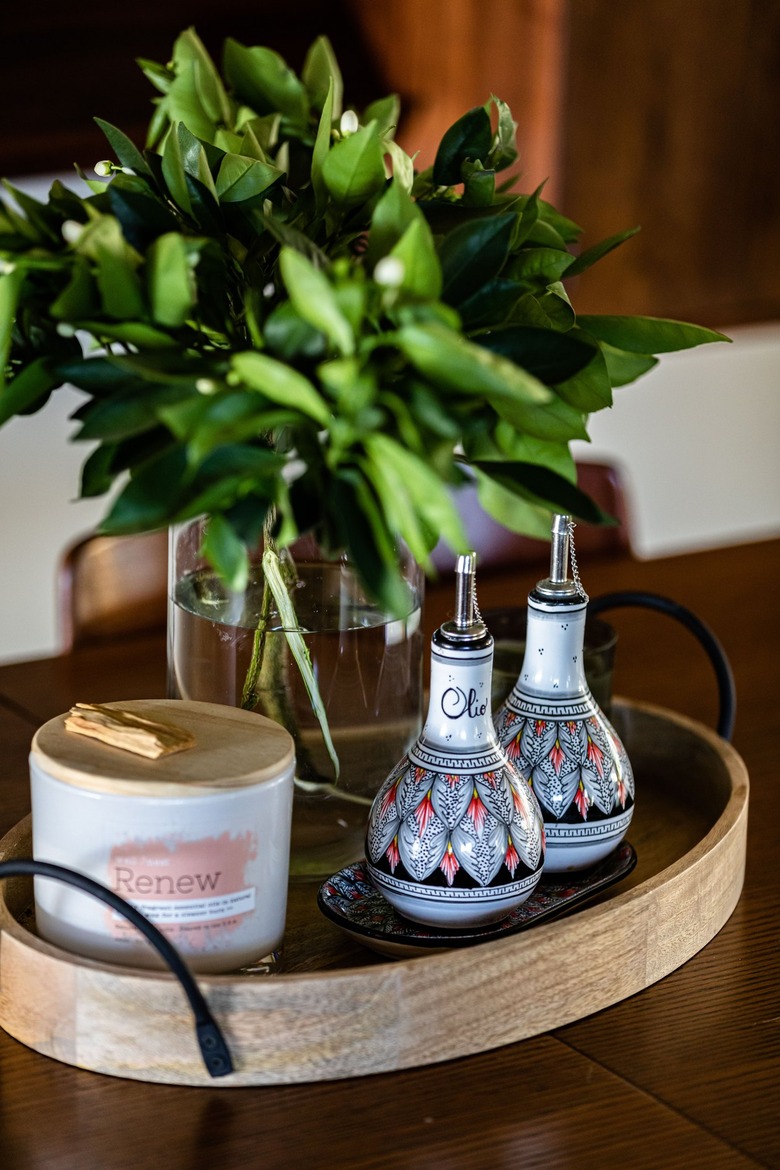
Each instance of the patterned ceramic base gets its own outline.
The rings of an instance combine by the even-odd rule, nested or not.
[[[533,894],[502,921],[476,929],[444,931],[414,923],[400,916],[370,882],[365,862],[355,863],[341,870],[322,885],[318,895],[318,905],[323,914],[339,927],[373,950],[395,957],[409,957],[420,953],[468,946],[518,932],[561,915],[627,876],[634,869],[637,859],[636,852],[628,842],[624,842],[606,860],[589,870],[555,877],[544,875]]]

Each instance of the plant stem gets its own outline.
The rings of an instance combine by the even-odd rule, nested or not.
[[[302,741],[296,714],[290,701],[286,657],[287,649],[286,640],[280,637],[267,639],[268,626],[273,604],[272,592],[263,573],[263,589],[257,625],[253,637],[252,655],[242,689],[241,708],[248,710],[261,709],[262,713],[284,726],[294,736],[297,762],[296,773],[302,772],[309,781],[318,785],[331,783],[329,779],[320,772]],[[264,547],[273,547],[272,528],[274,517],[270,513],[264,526]],[[288,575],[291,580],[295,579],[294,565],[287,564]]]

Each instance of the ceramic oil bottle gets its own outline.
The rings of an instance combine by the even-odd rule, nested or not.
[[[527,782],[511,763],[499,743],[493,726],[490,697],[494,641],[476,611],[474,588],[475,555],[460,557],[456,569],[456,617],[439,628],[432,637],[430,699],[426,721],[418,740],[390,773],[372,805],[366,837],[367,870],[375,886],[400,913],[413,920],[441,928],[464,928],[499,920],[528,898],[540,879],[544,855],[542,812]]]
[[[526,648],[517,683],[495,716],[497,734],[511,761],[530,781],[544,816],[547,849],[545,867],[550,872],[584,869],[600,861],[618,845],[628,829],[634,806],[634,780],[631,766],[621,741],[591,695],[583,669],[584,628],[588,598],[583,590],[574,559],[574,579],[569,577],[571,519],[561,514],[553,519],[550,577],[539,582],[528,597]]]

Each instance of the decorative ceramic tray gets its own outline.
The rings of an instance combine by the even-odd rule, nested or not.
[[[632,759],[637,780],[637,802],[630,835],[639,861],[631,874],[567,916],[475,945],[397,960],[375,953],[324,917],[317,907],[317,883],[291,884],[284,954],[273,975],[202,976],[197,980],[226,1036],[236,1071],[212,1081],[202,1063],[187,1002],[177,981],[170,974],[111,966],[73,955],[42,941],[34,932],[31,880],[19,878],[0,883],[0,1026],[37,1052],[80,1067],[130,1079],[220,1087],[326,1080],[383,1072],[457,1058],[550,1031],[636,993],[679,967],[712,939],[734,910],[743,885],[749,780],[742,760],[729,745],[696,723],[647,705],[618,704],[613,719]],[[1,861],[31,856],[29,818],[0,841]],[[464,1002],[479,1002],[479,1012],[457,1011]]]
[[[400,915],[372,885],[367,873],[364,861],[345,867],[323,884],[318,894],[318,904],[323,913],[338,927],[379,953],[397,957],[405,957],[475,945],[514,934],[566,914],[629,875],[636,866],[637,856],[632,844],[624,842],[602,863],[580,874],[543,877],[531,896],[500,922],[469,930],[438,930],[412,922]]]

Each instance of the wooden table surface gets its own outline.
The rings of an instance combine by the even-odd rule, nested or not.
[[[719,935],[683,967],[629,1000],[549,1034],[461,1060],[405,1072],[330,1083],[226,1090],[172,1087],[119,1080],[63,1065],[32,1052],[0,1031],[0,1166],[5,1170],[200,1170],[204,1167],[333,1168],[572,1168],[586,1170],[625,1163],[635,1169],[780,1167],[780,855],[778,827],[778,601],[780,540],[645,562],[591,562],[582,572],[591,597],[616,589],[642,589],[668,595],[695,611],[718,635],[732,663],[739,696],[734,744],[747,763],[751,784],[747,871],[742,901]],[[0,835],[29,811],[26,755],[34,728],[78,700],[158,696],[165,692],[164,646],[158,637],[57,658],[0,667]],[[620,610],[608,616],[620,633],[615,689],[625,696],[654,702],[714,726],[718,706],[714,677],[705,655],[690,633],[667,618],[646,611]],[[480,607],[522,603],[538,573],[525,570],[480,577]],[[431,590],[426,608],[429,629],[445,617],[447,597]],[[476,1002],[452,1005],[453,1013],[481,1011]]]

